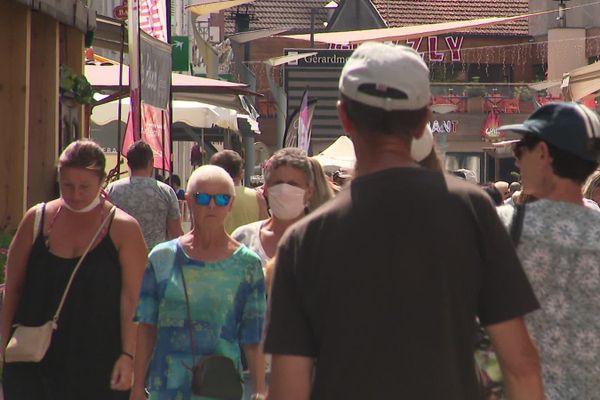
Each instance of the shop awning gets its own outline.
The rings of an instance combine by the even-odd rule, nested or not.
[[[249,94],[253,94],[247,89],[247,85],[243,84],[181,74],[173,73],[172,78],[173,92],[196,92],[200,90],[209,93]],[[91,85],[100,89],[111,89],[118,90],[119,86],[119,81],[120,65],[116,64],[112,65],[85,65],[85,75]],[[123,86],[129,86],[129,67],[123,64],[122,81]]]
[[[96,30],[94,33],[93,46],[96,48],[101,48],[119,52],[123,49],[124,54],[128,54],[128,34],[125,22],[109,17],[98,15],[96,19],[97,25]]]
[[[463,31],[474,28],[499,24],[549,13],[557,11],[552,10],[506,17],[494,17],[471,20],[465,20],[413,26],[347,31],[318,33],[314,35],[314,40],[318,42],[345,45],[352,44],[356,44],[368,41],[392,41],[405,40],[429,36],[434,36],[459,31]],[[310,42],[311,34],[299,34],[297,35],[283,35],[283,37],[302,40]]]
[[[233,109],[246,114],[243,102],[242,96],[247,95],[255,95],[255,93],[249,91],[246,84],[235,83],[174,73],[172,74],[173,96],[175,100],[197,101],[222,107]],[[85,76],[95,90],[105,92],[117,92],[119,89],[119,79],[120,67],[117,63],[110,65],[85,65]],[[123,65],[122,77],[123,91],[128,93],[129,77],[129,66]]]
[[[196,128],[206,128],[219,127],[235,131],[238,131],[237,119],[239,113],[235,110],[195,101],[189,101],[175,100],[173,103],[173,123],[181,122]],[[93,107],[91,121],[98,125],[106,125],[118,119],[118,100]],[[121,100],[121,121],[126,124],[130,108],[130,102],[128,97]],[[104,97],[96,95],[100,98]]]
[[[263,38],[269,37],[283,33],[291,29],[289,28],[276,28],[272,29],[263,29],[257,30],[238,33],[230,36],[227,38],[231,41],[240,44],[246,43]]]
[[[208,15],[212,13],[217,13],[222,10],[253,2],[255,0],[225,0],[221,1],[216,1],[198,2],[195,4],[190,5],[186,7],[189,10],[198,15]]]
[[[529,88],[536,91],[542,91],[553,87],[557,87],[561,85],[561,80],[554,80],[550,81],[546,80],[546,81],[539,82],[531,84],[528,85]]]
[[[316,52],[308,52],[310,53],[293,54],[271,58],[263,62],[271,66],[277,66],[291,62],[300,60],[314,55],[319,54]]]
[[[563,96],[566,101],[578,101],[600,90],[600,62],[596,62],[596,63],[579,68],[576,69],[564,74],[561,86]]]

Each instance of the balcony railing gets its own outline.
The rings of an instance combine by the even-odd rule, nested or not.
[[[503,83],[493,84],[471,83],[432,83],[433,112],[448,113],[452,112],[463,113],[487,113],[491,111],[502,113],[521,113],[528,114],[532,112],[539,106],[548,102],[560,100],[560,96],[556,96],[544,91],[538,92],[523,84],[507,84]]]

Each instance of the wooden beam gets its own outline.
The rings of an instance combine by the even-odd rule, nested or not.
[[[0,1],[0,47],[3,53],[3,60],[0,64],[0,204],[0,229],[6,226],[11,230],[17,227],[26,209],[27,156],[28,138],[29,89],[30,43],[30,10],[22,4],[12,1]]]
[[[27,207],[41,202],[51,200],[54,196],[56,177],[56,163],[58,155],[59,118],[58,114],[59,84],[59,72],[58,68],[59,58],[59,22],[41,13],[31,13],[31,46],[30,57],[31,61],[30,82],[29,129]]]

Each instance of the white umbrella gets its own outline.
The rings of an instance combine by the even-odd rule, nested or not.
[[[353,169],[356,160],[353,143],[347,136],[340,136],[336,141],[318,155],[314,156],[325,169],[338,168]]]
[[[237,118],[239,114],[235,110],[194,101],[175,100],[173,103],[173,122],[183,122],[190,126],[200,128],[210,128],[216,126],[236,131],[238,131]],[[98,125],[105,125],[118,119],[118,101],[114,101],[94,107],[92,111],[91,118],[92,122]],[[121,120],[126,123],[128,116],[130,107],[129,98],[123,98],[122,103]]]

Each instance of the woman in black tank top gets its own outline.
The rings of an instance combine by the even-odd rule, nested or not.
[[[87,141],[79,141],[70,145],[62,154],[59,163],[61,198],[35,207],[28,211],[22,220],[9,252],[5,302],[1,313],[2,335],[0,347],[3,351],[10,336],[12,325],[38,326],[52,319],[75,265],[104,220],[109,218],[76,273],[59,316],[49,349],[40,363],[4,363],[3,374],[4,395],[6,400],[74,400],[87,399],[98,400],[127,399],[131,385],[136,327],[131,321],[146,260],[146,248],[137,222],[121,211],[112,211],[112,205],[99,197],[100,185],[104,176],[104,156],[97,144]]]

